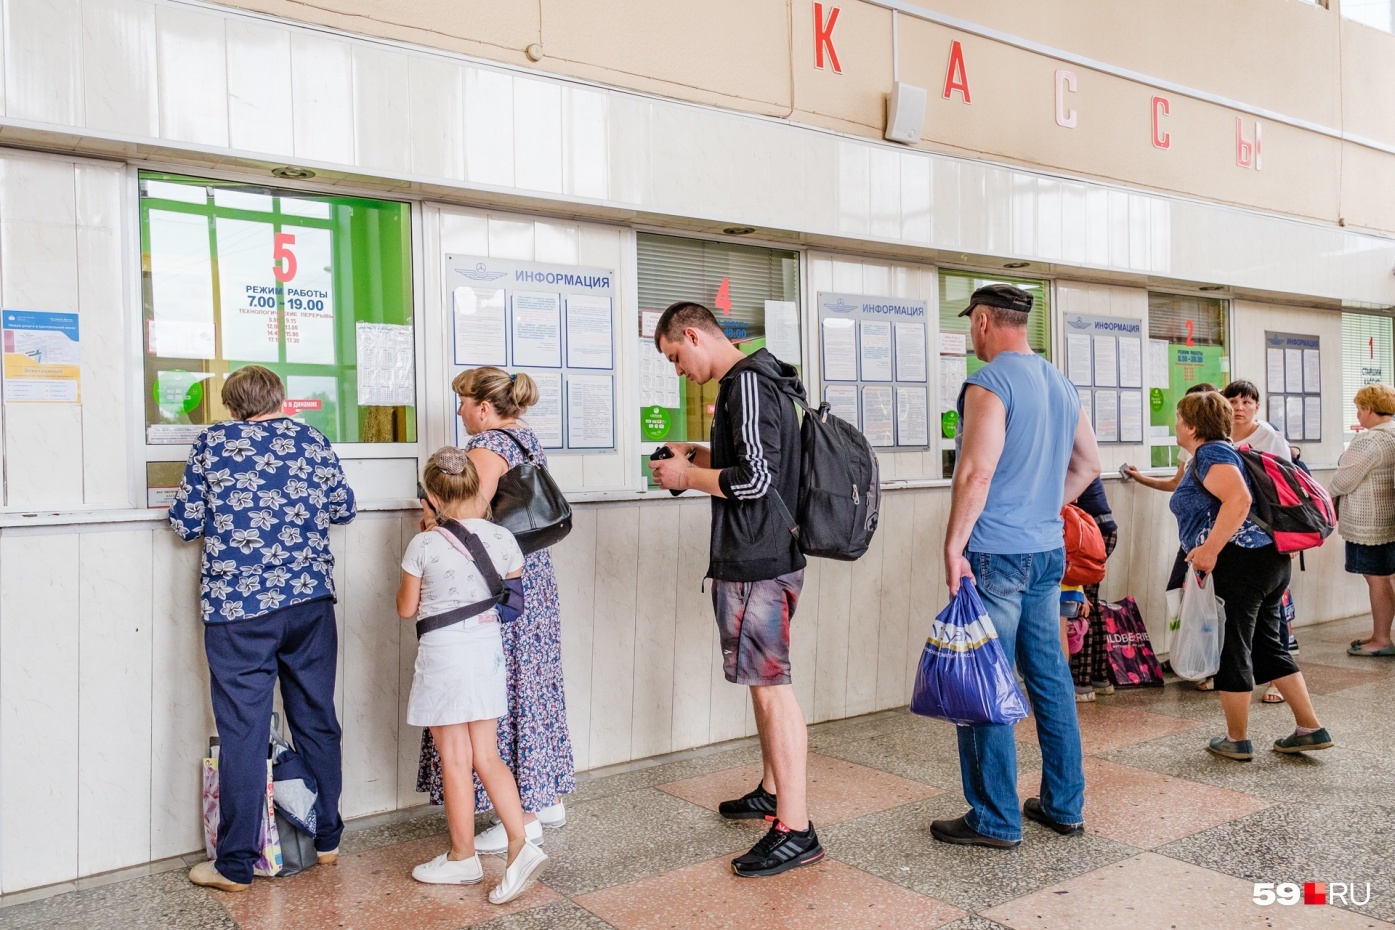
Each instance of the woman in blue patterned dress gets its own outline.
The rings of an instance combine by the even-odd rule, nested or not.
[[[498,723],[499,755],[515,775],[524,810],[528,840],[541,845],[543,827],[561,827],[566,823],[562,796],[575,790],[575,772],[566,714],[561,657],[560,613],[556,578],[549,549],[527,554],[523,575],[525,610],[520,620],[500,627],[507,664],[508,712]],[[498,368],[486,367],[464,371],[451,384],[460,399],[459,415],[471,437],[464,447],[478,472],[483,498],[492,500],[500,477],[525,460],[519,442],[545,467],[547,458],[535,433],[519,420],[540,398],[536,383],[526,373],[510,374]],[[422,735],[417,791],[429,792],[433,804],[442,804],[440,760],[428,729]],[[504,853],[508,841],[498,820],[475,838],[476,850],[481,853]],[[491,810],[489,799],[476,780],[476,812]],[[430,527],[431,514],[424,506],[423,529]]]

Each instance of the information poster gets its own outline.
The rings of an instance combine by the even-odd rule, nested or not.
[[[413,326],[359,322],[356,325],[357,365],[357,389],[359,406],[415,406],[414,351]]]
[[[825,401],[842,417],[859,426],[872,445],[879,448],[923,449],[929,446],[930,428],[927,302],[883,296],[819,292],[817,302]],[[857,412],[849,417],[843,411]]]
[[[567,342],[567,368],[612,370],[614,365],[612,325],[613,315],[612,302],[609,297],[589,295],[573,295],[566,298]]]
[[[1270,424],[1291,442],[1322,441],[1322,406],[1320,336],[1265,331],[1266,360],[1266,387]]]
[[[491,365],[513,372],[524,371],[538,384],[540,399],[525,417],[546,449],[559,452],[615,449],[615,366],[614,275],[611,270],[447,254],[446,263],[448,285],[452,295],[453,360],[456,370]],[[661,433],[681,400],[672,366],[653,348],[652,332],[640,354],[641,420]]]
[[[565,418],[568,449],[609,449],[615,446],[613,379],[610,375],[568,374],[566,381],[566,403]]]
[[[81,350],[79,335],[79,317],[77,313],[28,311],[5,309],[3,313],[3,403],[54,403],[75,404],[80,402]]]
[[[796,301],[765,300],[766,349],[777,358],[789,364],[797,367],[802,365],[798,305]]]
[[[512,365],[520,367],[562,368],[561,297],[556,293],[530,292],[515,292],[512,296],[512,328],[513,352]]]
[[[1142,321],[1138,319],[1071,314],[1065,318],[1066,368],[1068,377],[1080,393],[1082,402],[1100,443],[1144,443],[1143,381],[1144,338]],[[1155,366],[1158,351],[1150,340],[1149,359]]]
[[[857,386],[853,385],[825,385],[824,401],[829,404],[832,413],[855,426],[861,427],[861,421]]]

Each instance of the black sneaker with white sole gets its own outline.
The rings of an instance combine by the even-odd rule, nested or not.
[[[755,877],[775,875],[798,867],[815,863],[824,858],[825,852],[818,839],[812,822],[803,832],[794,831],[776,819],[766,836],[756,843],[749,852],[731,861],[733,873],[741,877]]]
[[[757,785],[755,789],[740,798],[719,802],[718,812],[726,819],[754,819],[773,818],[777,811],[776,796],[765,790],[762,782]]]

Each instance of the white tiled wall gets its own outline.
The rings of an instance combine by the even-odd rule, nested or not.
[[[5,503],[12,508],[123,505],[128,503],[126,337],[123,243],[125,168],[111,164],[7,152],[0,153],[0,303],[7,308],[78,313],[82,350],[82,405],[42,404],[6,404],[4,414]]]
[[[343,36],[229,10],[148,0],[5,0],[3,126],[6,118],[41,124],[71,140],[103,133],[129,143],[188,145],[262,161],[296,160],[330,177],[363,172],[395,181],[495,189],[585,208],[596,203],[660,219],[670,216],[707,220],[715,227],[739,223],[810,234],[902,244],[1389,305],[1395,302],[1395,243],[1385,239],[1230,208],[1108,187],[825,133],[816,129],[479,65],[444,53]]]

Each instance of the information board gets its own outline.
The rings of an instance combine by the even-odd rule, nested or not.
[[[823,399],[837,415],[860,428],[874,448],[925,450],[929,444],[929,387],[927,302],[894,297],[820,292],[817,299]]]
[[[557,452],[593,452],[616,448],[614,275],[613,270],[446,254],[446,282],[450,297],[453,372],[490,365],[512,372],[526,372],[538,385],[541,400],[524,417],[546,449]],[[469,436],[457,418],[457,443],[463,445]]]
[[[52,403],[75,404],[80,402],[81,357],[78,314],[74,312],[50,312],[7,309],[0,311],[3,337],[3,403]]]
[[[1291,442],[1322,441],[1322,418],[1320,336],[1265,331],[1267,418],[1271,425]]]
[[[1082,406],[1089,414],[1098,442],[1102,444],[1140,444],[1144,442],[1144,339],[1141,319],[1070,314],[1064,320],[1067,377],[1080,393]]]

